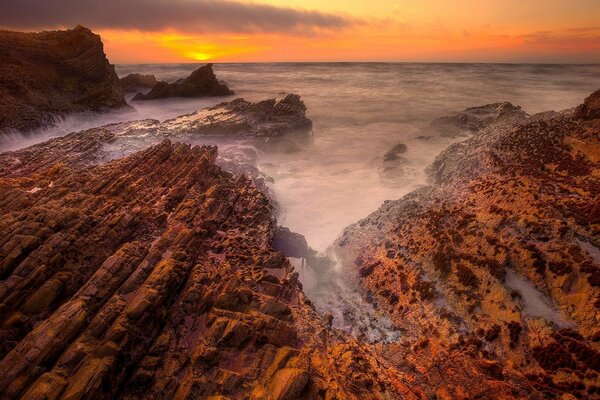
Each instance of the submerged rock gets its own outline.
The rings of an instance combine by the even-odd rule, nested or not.
[[[476,135],[443,151],[429,169],[433,183],[398,200],[387,202],[378,210],[343,233],[338,243],[338,254],[349,265],[356,264],[356,275],[362,287],[403,332],[406,348],[393,356],[412,360],[429,381],[442,382],[450,398],[475,397],[482,389],[516,377],[526,378],[535,390],[501,395],[492,388],[483,398],[532,397],[596,398],[599,384],[600,334],[600,265],[595,257],[600,253],[600,226],[596,217],[600,192],[600,119],[594,116],[595,93],[576,112],[544,113],[524,120],[520,108],[505,104],[491,108],[507,110],[489,118],[489,106],[471,109],[467,122],[475,122]],[[521,389],[529,386],[521,382],[514,387]],[[411,382],[418,385],[421,378],[417,375]]]
[[[119,79],[120,84],[122,89],[125,93],[132,92],[138,92],[143,89],[152,89],[157,83],[156,77],[153,75],[144,75],[137,73],[133,73]]]
[[[208,64],[197,69],[188,77],[177,81],[173,83],[162,81],[157,82],[148,94],[138,93],[133,98],[134,101],[159,99],[173,97],[192,97],[215,96],[225,96],[235,94],[223,83],[218,81],[213,71],[213,64]]]
[[[407,147],[406,145],[402,143],[398,143],[385,153],[383,161],[386,162],[395,161],[400,159],[399,154],[403,154],[407,151]]]
[[[26,132],[33,129],[53,124],[57,118],[71,112],[98,111],[125,106],[126,104],[114,67],[109,63],[103,51],[103,44],[99,36],[81,25],[71,30],[30,33],[0,31],[0,134],[16,131]]]

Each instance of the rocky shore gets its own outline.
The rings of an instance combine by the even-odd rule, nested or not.
[[[502,111],[484,119],[472,117],[451,117],[440,120],[470,130],[474,136],[449,148],[440,155],[429,169],[432,185],[416,191],[397,201],[389,201],[367,218],[348,228],[337,242],[338,252],[349,265],[355,265],[357,280],[367,296],[403,330],[400,358],[420,365],[427,370],[437,368],[446,389],[436,388],[438,394],[445,391],[452,398],[481,394],[469,373],[486,375],[489,381],[501,382],[515,374],[526,377],[539,395],[551,398],[595,398],[600,395],[600,166],[599,90],[574,111],[529,116],[509,103],[484,107]],[[461,365],[460,373],[452,368]]]
[[[164,141],[141,152],[108,163],[92,164],[93,157],[66,157],[47,162],[43,154],[53,147],[46,144],[28,150],[27,169],[12,169],[17,154],[2,155],[1,201],[0,330],[0,392],[3,398],[125,398],[244,398],[263,399],[388,397],[400,392],[412,393],[377,360],[373,350],[340,333],[330,331],[327,321],[318,316],[301,290],[297,278],[286,258],[272,248],[276,227],[270,200],[249,179],[222,170],[215,165],[216,147],[193,147]],[[97,146],[97,136],[83,135],[72,139],[68,155],[84,150],[90,156]]]

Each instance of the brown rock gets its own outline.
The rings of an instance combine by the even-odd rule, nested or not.
[[[299,399],[309,380],[309,375],[306,371],[296,368],[285,368],[278,371],[274,376],[270,385],[271,395],[274,400],[290,400]]]
[[[118,79],[113,66],[106,59],[100,37],[84,27],[79,26],[71,30],[30,33],[0,31],[0,134],[16,130],[23,132],[50,124],[67,113],[87,111],[101,111],[126,105]]]
[[[575,117],[583,119],[595,119],[600,118],[600,89],[590,95],[585,99],[584,103],[578,106],[575,111]]]

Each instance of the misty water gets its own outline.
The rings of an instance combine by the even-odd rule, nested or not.
[[[433,119],[467,107],[508,100],[530,113],[570,108],[580,104],[587,95],[600,86],[600,65],[431,64],[389,63],[284,63],[280,64],[217,64],[214,69],[218,78],[225,81],[237,94],[228,98],[171,99],[132,103],[132,109],[101,115],[69,116],[55,127],[27,137],[14,136],[0,143],[0,151],[12,150],[74,131],[113,122],[150,118],[162,120],[184,114],[237,97],[254,101],[269,98],[281,98],[287,93],[299,93],[308,108],[308,117],[314,122],[312,139],[278,152],[242,149],[241,153],[251,159],[261,171],[273,179],[269,187],[280,206],[278,223],[304,235],[314,249],[324,252],[344,228],[373,212],[386,200],[395,199],[426,183],[425,168],[442,149],[461,138],[444,138],[429,132],[426,125]],[[135,72],[154,75],[161,80],[173,81],[189,75],[199,64],[119,65],[115,68],[120,77]],[[303,277],[306,291],[315,295],[317,305],[324,309],[333,308],[318,293],[347,290],[335,283],[315,277],[305,272]],[[405,143],[408,149],[402,156],[407,160],[401,171],[391,174],[383,172],[382,157],[396,143]],[[227,143],[221,150],[235,152],[235,144]],[[211,143],[215,141],[195,138],[194,143]]]

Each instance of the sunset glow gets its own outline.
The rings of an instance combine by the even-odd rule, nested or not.
[[[220,62],[253,61],[401,61],[484,62],[558,62],[581,63],[600,61],[600,2],[592,0],[559,1],[555,0],[509,0],[505,1],[479,0],[428,0],[417,2],[382,0],[374,2],[350,1],[299,1],[265,0],[259,3],[247,1],[229,2],[204,1],[178,2],[180,15],[160,17],[161,1],[152,0],[159,16],[145,22],[140,14],[140,23],[124,23],[87,15],[83,9],[73,17],[102,35],[109,58],[116,63],[213,61]],[[56,17],[56,22],[42,26],[23,17],[23,22],[15,21],[15,28],[46,29],[70,26],[69,19]],[[193,7],[189,21],[179,24],[173,20],[187,14],[186,6]]]

